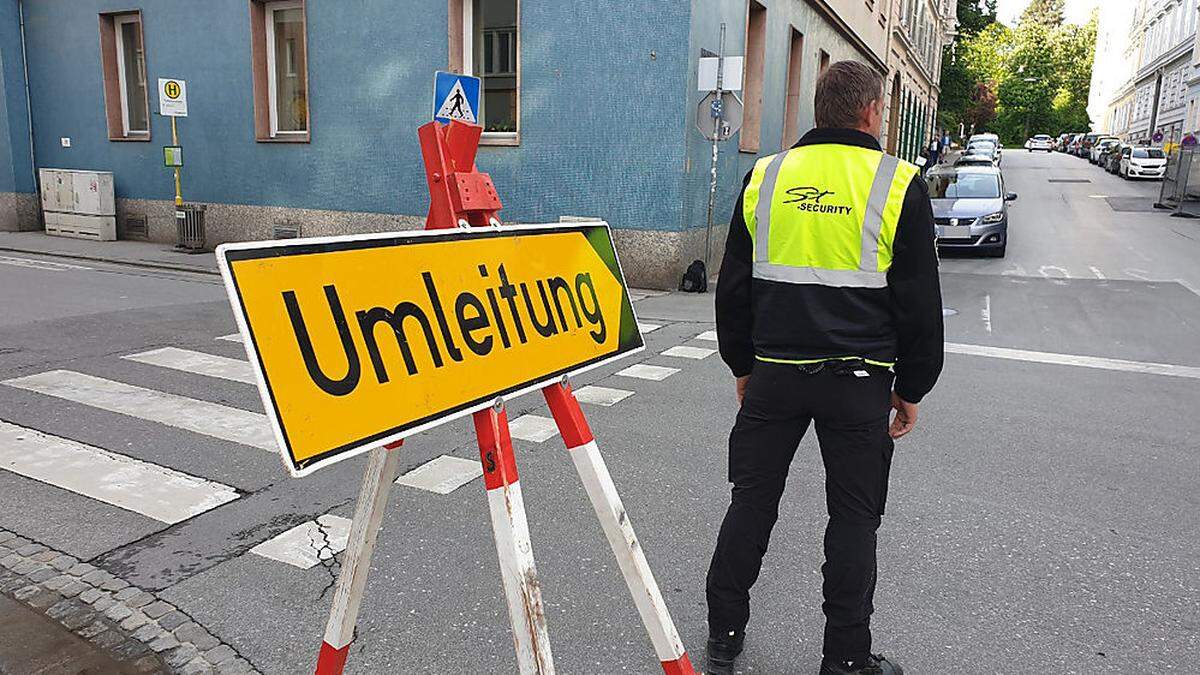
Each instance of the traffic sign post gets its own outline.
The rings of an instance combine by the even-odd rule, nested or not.
[[[467,414],[473,415],[499,566],[520,673],[554,673],[553,659],[506,412],[506,398],[541,388],[637,607],[665,674],[695,674],[567,376],[644,348],[607,224],[600,223],[536,226],[503,226],[497,216],[502,205],[489,177],[474,167],[482,127],[454,121],[445,127],[435,121],[418,129],[431,199],[425,232],[222,245],[218,250],[221,271],[288,470],[299,476],[369,449],[370,453],[316,669],[318,675],[343,673],[387,496],[395,479],[399,438]],[[545,285],[546,296],[527,296],[528,289]],[[366,344],[366,354],[356,354],[355,344]],[[385,335],[393,339],[386,349],[379,348]]]
[[[164,158],[167,165],[173,167],[176,207],[181,207],[183,203],[181,191],[181,176],[182,156],[179,144],[176,117],[186,117],[188,113],[186,84],[184,80],[169,78],[159,78],[158,82],[159,104],[159,114],[170,117],[172,137],[172,145],[164,149]],[[171,154],[168,148],[174,148],[179,159],[178,163],[171,163]]]

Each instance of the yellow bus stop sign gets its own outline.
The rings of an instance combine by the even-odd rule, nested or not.
[[[512,397],[644,347],[607,224],[585,224],[504,227],[229,244],[218,247],[217,256],[233,308],[287,469],[296,476],[491,405],[497,397]]]

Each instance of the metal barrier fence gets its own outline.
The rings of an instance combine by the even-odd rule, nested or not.
[[[1200,146],[1176,146],[1168,153],[1167,164],[1162,183],[1159,200],[1154,206],[1171,210],[1173,215],[1192,217],[1200,217]]]

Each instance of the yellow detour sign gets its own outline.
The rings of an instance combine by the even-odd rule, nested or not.
[[[516,395],[644,347],[607,224],[584,224],[487,228],[228,244],[217,249],[221,270],[286,465],[293,475],[303,476],[320,467],[491,405],[497,397]]]

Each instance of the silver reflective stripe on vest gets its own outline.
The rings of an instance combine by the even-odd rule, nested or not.
[[[758,201],[755,208],[755,247],[754,260],[764,262],[769,261],[769,235],[771,219],[771,206],[773,199],[773,194],[781,168],[783,162],[789,151],[785,151],[776,155],[769,164],[765,172],[764,177],[759,189]]]
[[[877,288],[887,288],[887,274],[883,272],[868,272],[857,270],[827,269],[812,267],[802,267],[759,262],[753,262],[753,278],[795,284],[813,284],[834,287]]]
[[[883,223],[884,211],[887,204],[892,184],[899,165],[899,159],[894,156],[883,154],[873,181],[866,206],[862,227],[862,245],[859,269],[866,272],[878,272],[878,253]]]

